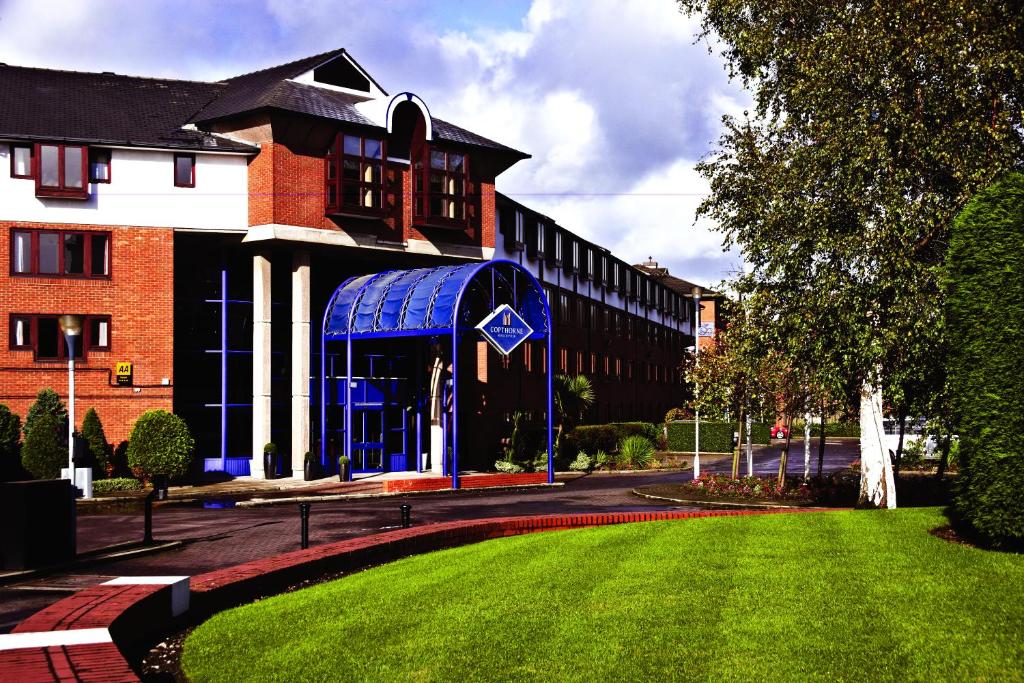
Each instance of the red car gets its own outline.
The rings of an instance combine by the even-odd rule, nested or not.
[[[771,438],[776,439],[785,439],[788,435],[788,431],[786,427],[782,425],[776,425],[771,428],[770,434]]]

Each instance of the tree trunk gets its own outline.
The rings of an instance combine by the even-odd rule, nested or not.
[[[861,474],[858,507],[865,508],[896,508],[896,495],[891,461],[884,447],[882,416],[882,391],[866,383],[861,388],[860,424]]]
[[[898,415],[899,421],[899,433],[897,448],[896,452],[893,458],[893,471],[894,479],[898,479],[901,465],[904,443],[905,431],[906,411],[901,410]]]
[[[809,412],[805,412],[804,417],[804,472],[803,477],[806,482],[809,478],[810,466],[810,443],[811,433],[810,422],[811,416]]]
[[[735,479],[739,478],[739,474],[741,453],[744,435],[745,415],[744,407],[741,403],[739,410],[738,429],[737,433],[738,437],[733,451],[732,474],[732,478]]]
[[[786,437],[782,452],[780,453],[780,457],[778,477],[778,483],[780,488],[784,487],[786,471],[788,463],[788,457],[790,449],[792,432],[792,420],[791,416],[787,415],[784,420],[784,424],[786,429]]]
[[[826,432],[825,425],[826,421],[825,416],[824,406],[822,406],[821,415],[821,419],[818,450],[818,457],[817,476],[820,480],[823,475],[823,465],[826,442]]]
[[[943,438],[942,450],[937,470],[936,478],[942,480],[948,466],[948,460],[951,447],[951,441],[952,435],[951,431],[947,431],[944,440]]]

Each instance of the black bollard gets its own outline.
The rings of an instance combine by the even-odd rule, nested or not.
[[[310,503],[299,503],[299,507],[301,524],[301,549],[307,549],[309,546],[309,523]]]
[[[144,502],[144,535],[143,544],[153,544],[152,526],[153,500],[157,496],[158,490],[153,488],[146,496]]]
[[[410,517],[411,515],[411,505],[407,504],[402,504],[400,507],[402,524],[402,528],[409,528],[411,525]]]

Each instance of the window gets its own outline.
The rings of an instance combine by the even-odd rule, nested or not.
[[[541,222],[537,222],[537,253],[538,257],[543,258],[545,251],[545,224]]]
[[[581,351],[577,351],[576,356],[576,374],[585,374],[584,353]]]
[[[36,167],[36,196],[79,198],[83,199],[88,197],[87,179],[87,159],[86,148],[81,146],[54,144],[39,144],[36,148],[35,161]]]
[[[526,342],[523,346],[523,365],[525,372],[530,373],[533,369],[533,346],[532,342]]]
[[[11,233],[12,237],[11,256],[11,273],[17,275],[46,275],[94,278],[110,276],[110,234],[103,232],[48,231],[15,229]]]
[[[514,215],[515,220],[514,227],[514,235],[515,245],[518,250],[521,250],[525,242],[524,218],[522,212],[515,210]]]
[[[32,350],[36,361],[65,360],[69,355],[66,341],[61,331],[57,314],[13,314],[10,318],[10,330],[9,345],[12,350]],[[110,316],[102,315],[84,316],[82,337],[74,352],[74,359],[84,359],[89,351],[106,351],[110,349]]]
[[[28,145],[11,145],[11,178],[33,178],[32,164],[33,156],[33,147]]]
[[[415,165],[414,184],[414,217],[425,219],[429,222],[436,222],[465,225],[468,220],[467,199],[468,160],[464,154],[446,150],[426,147],[425,158],[417,161]]]
[[[195,154],[174,154],[174,185],[177,187],[185,187],[190,188],[195,187]]]
[[[572,245],[572,253],[571,268],[574,270],[578,270],[580,266],[580,256],[579,249],[580,245],[578,241],[573,240]]]
[[[111,179],[111,151],[107,149],[90,149],[89,154],[89,181],[95,183],[110,183]]]
[[[559,323],[566,326],[572,322],[571,315],[571,310],[569,301],[569,297],[567,293],[561,292],[559,295]]]
[[[559,355],[559,372],[563,373],[563,374],[568,372],[568,349],[564,348],[560,348]]]
[[[358,213],[378,213],[383,207],[383,180],[385,151],[384,142],[380,139],[343,134],[339,134],[328,153],[326,164],[326,202],[328,211],[353,210]]]
[[[561,263],[563,256],[562,246],[563,244],[563,234],[556,230],[554,237],[554,257],[556,262]]]
[[[586,250],[586,278],[593,278],[595,273],[594,268],[594,254],[593,249],[588,247]]]

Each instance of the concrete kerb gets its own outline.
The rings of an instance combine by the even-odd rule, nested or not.
[[[719,507],[743,509],[761,509],[808,510],[825,511],[831,509],[811,506],[790,505],[774,503],[760,503],[692,500],[661,496],[644,493],[636,489],[632,489],[630,493],[646,499],[670,502],[701,507],[707,509],[713,509]]]
[[[261,507],[282,504],[294,504],[300,502],[329,502],[334,501],[367,499],[438,495],[446,495],[472,493],[483,491],[491,492],[517,490],[554,488],[564,486],[565,482],[556,482],[552,484],[545,483],[487,487],[478,487],[467,489],[444,489],[434,490],[347,494],[314,494],[282,498],[256,498],[246,501],[239,501],[235,503],[235,507]]]
[[[184,545],[186,541],[167,541],[148,544],[140,542],[130,542],[118,544],[82,553],[75,560],[65,563],[32,569],[4,573],[0,573],[0,586],[44,577],[56,572],[87,567],[96,564],[159,552],[176,548]]]
[[[763,510],[663,511],[526,516],[454,521],[402,529],[327,544],[286,553],[191,577],[191,604],[188,611],[178,617],[172,616],[171,586],[107,585],[86,589],[53,604],[19,624],[13,631],[38,633],[79,628],[108,628],[114,643],[83,644],[58,648],[32,647],[0,651],[0,680],[139,680],[129,661],[141,656],[137,625],[144,622],[149,642],[199,623],[215,612],[310,582],[340,575],[399,558],[492,539],[521,534],[626,523],[714,517],[822,512],[810,509],[767,509]]]

